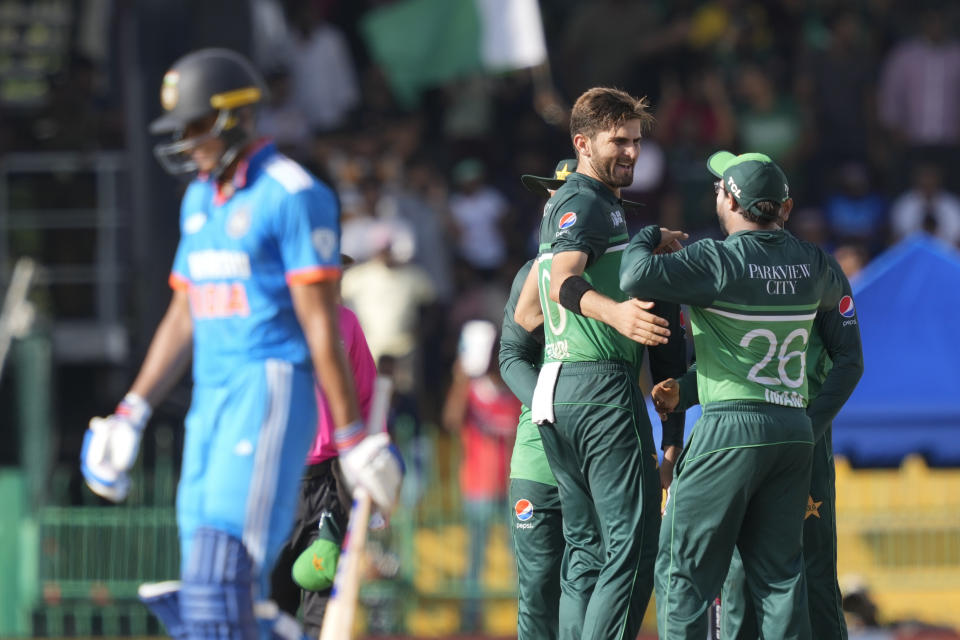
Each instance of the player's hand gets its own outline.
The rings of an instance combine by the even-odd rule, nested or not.
[[[339,459],[343,477],[351,494],[358,487],[364,488],[369,494],[374,504],[388,517],[395,505],[404,472],[404,465],[398,450],[391,442],[390,437],[387,433],[378,433],[366,437],[353,447],[339,448]]]
[[[134,394],[128,394],[118,406],[114,414],[105,418],[95,417],[90,420],[88,429],[85,433],[81,455],[81,470],[87,484],[94,493],[115,502],[123,501],[129,490],[129,478],[127,473],[132,467],[137,457],[144,427],[151,413],[151,409],[144,399]]]
[[[675,231],[662,227],[660,228],[661,236],[660,244],[653,251],[654,254],[661,254],[672,253],[683,248],[681,241],[685,240],[690,236],[686,233],[681,231]]]
[[[673,412],[679,403],[679,385],[674,378],[669,378],[656,384],[653,388],[651,392],[654,407],[662,420],[666,420],[669,413]]]
[[[662,488],[668,490],[672,482],[673,474],[676,462],[682,450],[681,446],[671,445],[664,450],[664,458],[659,468],[659,472]]]
[[[90,420],[89,427],[84,436],[81,454],[81,471],[87,485],[96,494],[114,502],[120,502],[124,500],[129,490],[129,478],[126,472],[117,469],[110,461],[110,438],[111,426],[107,420],[103,418],[96,417]]]
[[[668,328],[668,321],[648,311],[654,306],[654,302],[635,299],[629,299],[614,306],[609,324],[625,337],[648,346],[654,346],[667,343],[670,332]]]

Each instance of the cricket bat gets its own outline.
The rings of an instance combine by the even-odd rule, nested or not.
[[[363,554],[371,510],[371,500],[369,495],[363,488],[358,488],[354,495],[353,505],[350,512],[348,526],[338,563],[331,593],[325,612],[319,640],[347,640],[351,638],[359,591]]]
[[[331,593],[325,612],[319,640],[350,640],[356,611],[361,577],[363,554],[372,508],[371,498],[365,489],[358,487],[354,492],[346,533],[338,562]],[[380,432],[384,427],[392,389],[392,380],[383,376],[377,376],[375,383],[370,413],[367,424],[369,433]]]

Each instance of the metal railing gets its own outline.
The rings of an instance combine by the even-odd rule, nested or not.
[[[36,285],[68,290],[72,300],[88,298],[89,312],[66,320],[55,308],[50,315],[59,316],[52,330],[58,360],[122,362],[127,352],[127,331],[122,321],[121,285],[126,279],[128,261],[120,250],[124,243],[123,178],[129,168],[123,152],[31,152],[0,155],[0,280],[9,281],[13,260],[25,255],[33,257],[40,265],[35,281]],[[93,251],[90,259],[77,262],[55,262],[40,255],[44,242],[63,232],[73,234],[61,242]],[[73,185],[78,193],[66,193],[51,197],[58,184]],[[91,237],[94,247],[82,247]]]

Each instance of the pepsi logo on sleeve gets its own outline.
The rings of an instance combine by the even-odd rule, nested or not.
[[[576,212],[567,212],[562,215],[559,221],[559,229],[563,230],[567,229],[571,227],[576,223],[577,217]]]
[[[849,295],[844,295],[839,302],[838,307],[840,315],[845,318],[853,318],[856,312],[852,297]]]

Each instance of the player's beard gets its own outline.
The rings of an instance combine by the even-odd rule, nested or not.
[[[730,213],[729,211],[725,213],[721,208],[721,204],[717,204],[717,212],[718,222],[724,237],[728,236],[730,232],[729,231],[726,224],[726,216]]]
[[[631,162],[629,167],[629,171],[624,167],[618,167],[619,158],[615,157],[591,159],[589,161],[594,171],[601,181],[612,188],[619,188],[631,186],[634,178],[633,171],[635,163]]]

